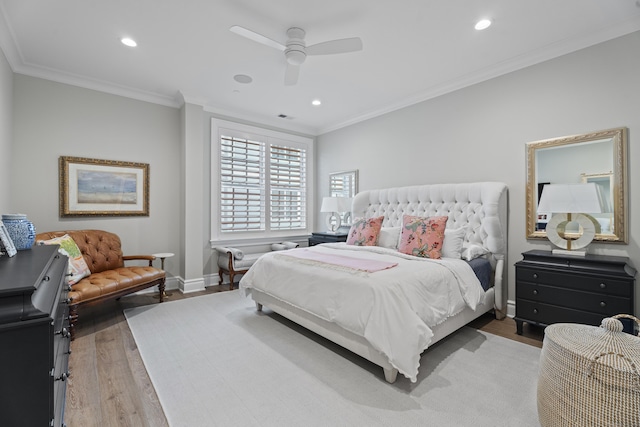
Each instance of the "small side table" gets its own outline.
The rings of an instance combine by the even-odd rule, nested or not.
[[[348,233],[340,233],[318,232],[314,232],[309,239],[308,245],[312,246],[323,243],[327,243],[346,242],[347,240]]]
[[[168,253],[159,253],[151,254],[157,258],[160,258],[161,262],[161,269],[164,270],[164,263],[166,258],[172,257],[176,254],[172,253],[170,253],[166,252]],[[170,293],[165,292],[163,298],[169,297],[173,295]],[[159,295],[155,297],[159,298]]]

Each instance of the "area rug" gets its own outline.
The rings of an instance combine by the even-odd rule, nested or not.
[[[394,385],[386,382],[381,368],[267,310],[259,314],[250,298],[235,290],[130,309],[124,313],[170,426],[230,426],[459,426],[516,427],[539,426],[536,407],[536,391],[540,349],[466,327],[424,351],[417,383],[412,383],[400,375]]]

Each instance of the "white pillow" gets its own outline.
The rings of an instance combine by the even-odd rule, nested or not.
[[[447,258],[451,258],[460,259],[463,248],[464,239],[466,234],[466,226],[455,229],[445,229],[443,245],[442,250],[442,257]]]
[[[489,250],[480,245],[474,244],[470,244],[464,248],[461,255],[462,258],[468,261],[479,257],[488,253],[489,253]]]
[[[400,236],[401,227],[381,227],[380,232],[378,238],[377,246],[394,249],[398,249],[398,243]]]

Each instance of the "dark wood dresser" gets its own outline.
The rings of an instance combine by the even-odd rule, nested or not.
[[[325,232],[327,233],[319,232],[314,232],[310,238],[309,237],[308,245],[311,246],[324,243],[329,243],[346,242],[348,233],[333,233]]]
[[[628,258],[596,255],[576,256],[556,255],[549,251],[533,250],[522,254],[524,259],[515,264],[516,274],[516,315],[517,333],[522,334],[523,322],[544,326],[555,323],[578,323],[599,326],[603,318],[619,314],[634,314],[635,270],[628,264]],[[633,323],[624,319],[625,331],[632,333],[634,327]]]
[[[58,245],[48,246],[36,246],[29,250],[19,251],[14,257],[0,256],[0,367],[2,374],[0,385],[0,426],[64,426],[64,410],[70,341],[68,315],[67,285],[66,280],[68,258],[58,253]]]

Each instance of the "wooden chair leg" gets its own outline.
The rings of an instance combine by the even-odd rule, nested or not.
[[[228,268],[229,272],[230,280],[229,290],[233,290],[234,276],[233,256],[232,252],[228,252]]]
[[[159,303],[161,303],[164,301],[165,291],[165,280],[164,280],[158,285],[159,291]]]

